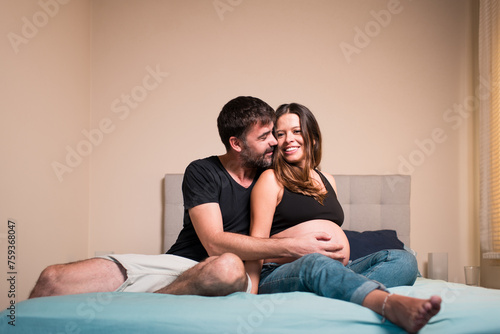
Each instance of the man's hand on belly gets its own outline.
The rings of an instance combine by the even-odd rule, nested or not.
[[[345,247],[341,244],[331,241],[332,237],[326,232],[310,232],[300,236],[292,237],[290,239],[291,246],[290,247],[291,257],[298,258],[311,253],[318,253],[339,261],[343,262],[346,256],[341,251]]]

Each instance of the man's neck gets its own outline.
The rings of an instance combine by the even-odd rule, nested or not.
[[[223,166],[230,175],[237,183],[246,188],[251,185],[255,177],[258,168],[253,168],[245,167],[238,154],[229,152],[225,154],[218,157],[221,162]]]

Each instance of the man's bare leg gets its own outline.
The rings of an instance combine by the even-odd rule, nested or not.
[[[122,266],[110,260],[99,258],[93,258],[86,260],[64,264],[52,265],[43,270],[29,297],[30,298],[84,293],[97,292],[107,292],[114,291],[126,280],[126,271]]]
[[[368,294],[363,302],[363,306],[367,307],[376,312],[384,316],[393,323],[401,327],[410,333],[416,333],[427,324],[429,320],[439,312],[441,304],[441,298],[438,296],[433,296],[428,299],[421,299],[394,294],[389,295],[387,292],[380,290],[374,290]]]
[[[158,293],[181,295],[221,296],[225,296],[234,292],[242,291],[246,291],[248,282],[247,276],[243,262],[238,256],[230,253],[226,253],[219,256],[214,256],[210,257],[184,272],[173,282],[169,285],[155,292]]]

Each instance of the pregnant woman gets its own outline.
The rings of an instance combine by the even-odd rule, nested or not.
[[[409,332],[417,332],[440,310],[441,298],[435,295],[428,299],[418,299],[389,293],[385,288],[398,285],[413,285],[417,273],[415,257],[407,252],[398,250],[382,251],[349,263],[349,243],[341,227],[344,217],[342,209],[337,199],[335,180],[331,175],[321,172],[318,168],[321,158],[321,135],[317,121],[309,109],[299,104],[293,103],[280,106],[277,111],[275,134],[278,142],[272,169],[266,170],[259,178],[252,192],[251,203],[251,235],[264,238],[277,238],[295,236],[309,232],[322,231],[328,232],[335,242],[344,245],[340,262],[319,254],[310,254],[300,258],[279,258],[260,261],[247,261],[246,266],[252,281],[253,293],[270,293],[300,291],[312,292],[322,296],[353,302],[371,309]]]

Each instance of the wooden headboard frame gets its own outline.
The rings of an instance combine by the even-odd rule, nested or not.
[[[410,243],[410,207],[411,177],[404,175],[334,175],[337,185],[338,197],[345,214],[345,219],[342,229],[360,231],[386,229],[396,230],[399,239],[409,247]],[[183,223],[183,203],[181,187],[183,174],[166,174],[164,180],[164,203],[163,248],[165,252],[175,242]]]

